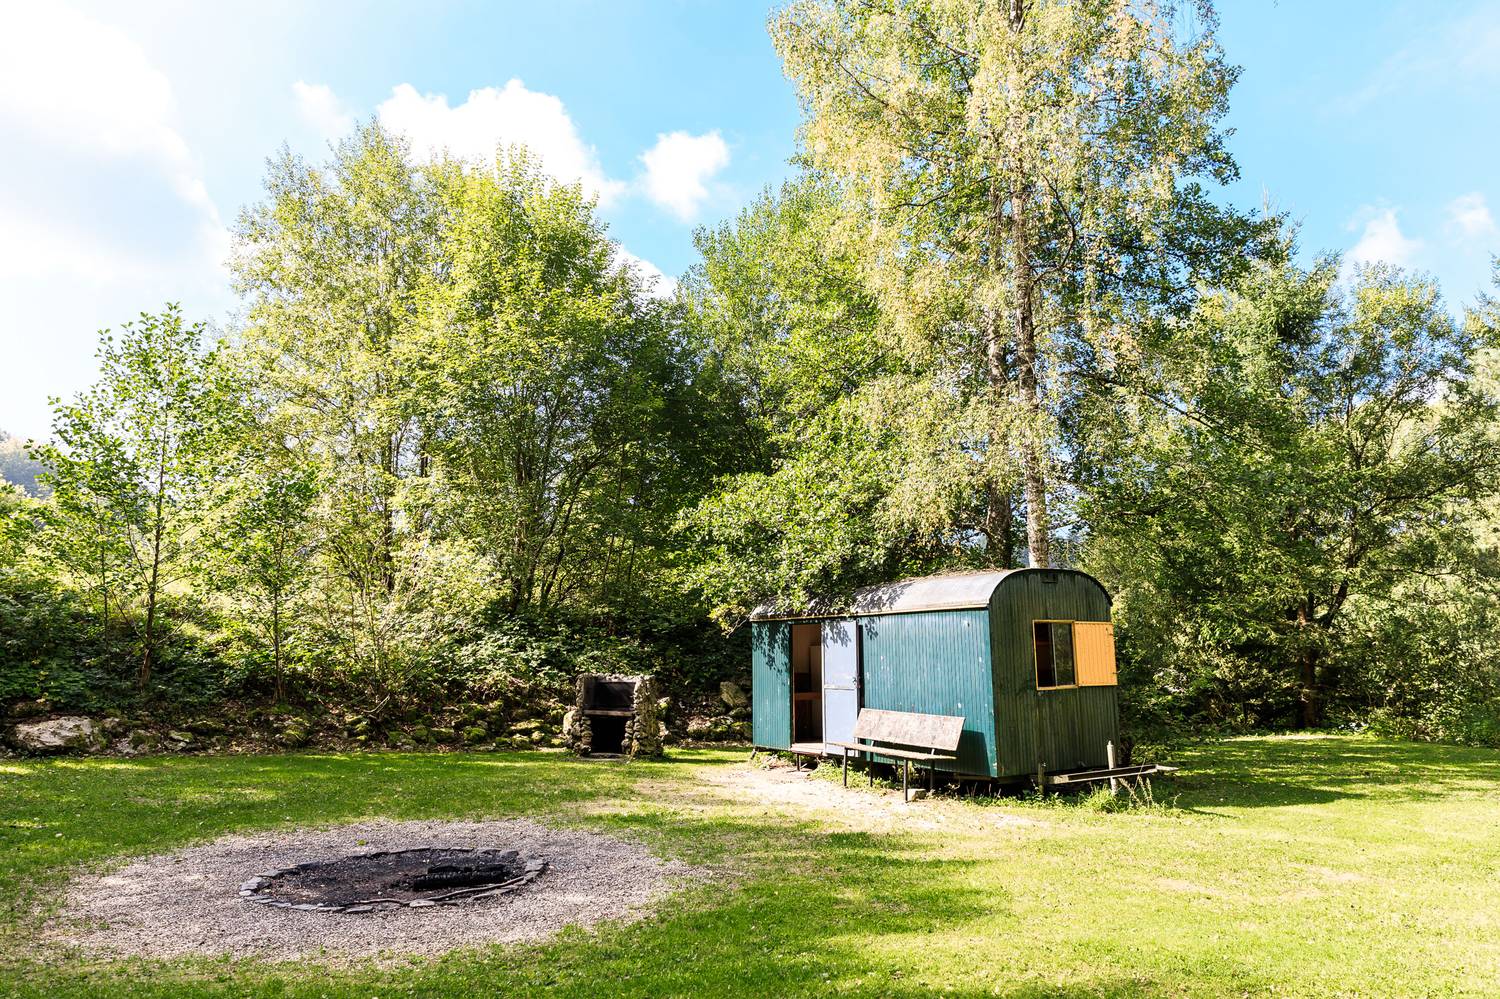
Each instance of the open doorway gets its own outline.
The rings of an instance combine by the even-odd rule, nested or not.
[[[823,738],[823,690],[821,628],[818,623],[791,625],[792,724],[792,743],[821,743]]]

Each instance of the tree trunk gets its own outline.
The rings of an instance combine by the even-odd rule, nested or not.
[[[381,487],[380,561],[383,586],[387,597],[394,594],[396,587],[396,577],[394,555],[394,484],[397,479],[399,446],[391,436],[387,435],[383,438],[381,459],[386,478]]]
[[[1303,651],[1301,667],[1301,688],[1299,696],[1299,723],[1302,728],[1317,728],[1321,722],[1321,706],[1318,688],[1317,655],[1315,649],[1309,648]]]
[[[156,493],[154,504],[154,519],[152,539],[152,560],[146,592],[147,612],[141,666],[137,685],[144,690],[150,679],[153,665],[155,642],[155,623],[159,588],[161,557],[164,533],[164,493],[167,438],[164,433],[160,450]]]
[[[278,594],[272,596],[272,631],[274,682],[274,703],[279,704],[283,702],[285,696],[281,636],[280,611],[280,598]]]
[[[146,618],[141,665],[138,678],[138,687],[145,688],[150,679],[153,665],[155,640],[155,622],[157,609],[162,527],[159,513],[154,535],[152,564],[149,576],[146,595]]]
[[[1043,442],[1040,438],[1043,419],[1037,376],[1038,357],[1035,334],[1035,277],[1031,265],[1031,183],[1024,163],[1022,133],[1024,126],[1019,112],[1013,111],[1007,124],[1008,163],[1011,231],[1010,278],[1016,349],[1016,369],[1021,401],[1026,417],[1020,453],[1024,487],[1029,565],[1050,566],[1050,535]],[[1013,52],[1010,86],[1013,101],[1026,88],[1020,65],[1019,38]],[[1011,0],[1009,18],[1012,33],[1019,36],[1024,26],[1025,10],[1022,0]]]
[[[1315,627],[1309,606],[1305,605],[1298,610],[1297,621],[1303,644],[1300,658],[1299,725],[1303,728],[1316,728],[1321,722],[1321,701],[1318,680],[1319,655],[1310,630]]]
[[[990,563],[998,568],[1015,569],[1014,498],[1011,490],[991,480],[987,485],[987,498],[985,522],[983,528],[987,543],[991,550]]]
[[[1003,568],[1013,568],[1015,557],[1013,490],[1011,483],[998,481],[992,469],[986,476],[987,504],[985,530],[988,543],[1000,549],[993,562]],[[985,319],[986,371],[998,428],[1001,400],[1007,398],[1011,391],[1012,379],[1002,342],[1000,317],[994,308],[987,308]],[[996,179],[992,178],[989,187],[990,219],[990,269],[998,281],[1000,268],[999,250],[1004,207]],[[996,430],[991,429],[990,447],[999,448]]]

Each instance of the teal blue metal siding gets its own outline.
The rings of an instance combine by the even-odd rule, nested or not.
[[[862,631],[863,707],[963,716],[965,720],[956,765],[942,764],[940,768],[970,774],[995,776],[996,756],[988,611],[980,610],[937,611],[858,618]]]
[[[754,745],[768,748],[789,749],[791,740],[790,624],[779,621],[751,623],[752,665],[752,725]]]
[[[1046,583],[1043,570],[1012,573],[995,589],[990,612],[999,769],[1000,776],[1035,774],[1039,764],[1049,771],[1106,765],[1106,742],[1119,742],[1117,686],[1037,691],[1031,626],[1035,620],[1110,621],[1110,600],[1100,585],[1085,574],[1061,570],[1050,571],[1056,582]]]

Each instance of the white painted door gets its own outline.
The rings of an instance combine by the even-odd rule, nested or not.
[[[851,742],[860,702],[859,683],[859,630],[855,619],[825,621],[822,626],[823,710],[823,738],[826,744],[837,742]],[[826,746],[830,752],[838,752],[832,746]]]

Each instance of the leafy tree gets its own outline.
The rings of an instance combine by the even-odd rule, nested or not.
[[[763,599],[795,602],[893,576],[986,562],[1015,549],[1013,515],[996,519],[987,495],[996,453],[986,447],[992,415],[973,378],[958,381],[941,358],[920,358],[896,349],[882,333],[886,322],[840,227],[840,191],[821,176],[806,176],[758,199],[733,221],[697,235],[703,260],[681,283],[689,325],[704,344],[704,381],[730,401],[728,423],[746,470],[721,479],[713,493],[682,519],[691,582],[707,599],[720,623],[731,625]]]
[[[1180,331],[1174,354],[1162,364],[1152,406],[1112,405],[1112,435],[1091,441],[1092,465],[1085,470],[1092,565],[1125,591],[1125,619],[1144,659],[1163,668],[1157,680],[1177,692],[1207,691],[1251,708],[1251,721],[1274,723],[1293,701],[1302,725],[1320,723],[1328,695],[1339,692],[1339,666],[1350,659],[1348,612],[1355,602],[1384,600],[1414,574],[1441,573],[1453,548],[1446,543],[1462,506],[1495,493],[1500,477],[1495,421],[1497,393],[1476,368],[1481,348],[1496,343],[1490,333],[1455,325],[1431,284],[1382,268],[1362,270],[1346,294],[1335,286],[1336,267],[1330,260],[1305,273],[1286,265],[1261,267],[1231,291],[1207,297]],[[1123,390],[1118,402],[1140,397]]]
[[[264,397],[278,436],[323,485],[310,517],[317,551],[340,588],[320,594],[325,623],[346,661],[380,671],[397,666],[389,660],[392,629],[401,629],[403,598],[422,582],[401,577],[413,564],[402,548],[421,541],[423,524],[402,509],[409,485],[426,472],[418,418],[407,409],[410,379],[405,348],[417,334],[419,291],[433,270],[436,220],[431,188],[423,174],[412,167],[405,142],[371,122],[338,146],[326,168],[312,166],[285,151],[269,165],[265,198],[240,214],[232,265],[248,307],[235,362]]]
[[[201,527],[211,504],[232,394],[218,372],[214,350],[205,350],[206,326],[185,324],[178,306],[170,305],[162,312],[124,325],[117,340],[108,330],[101,333],[99,382],[66,405],[54,399],[54,443],[37,449],[37,455],[49,468],[42,480],[54,490],[54,532],[60,557],[80,578],[95,580],[105,621],[111,601],[124,612],[139,604],[141,613],[125,615],[139,638],[138,686],[146,687],[156,661],[163,623],[160,602],[171,585],[188,577],[195,567]]]
[[[618,265],[615,249],[579,187],[553,183],[530,156],[519,150],[499,156],[492,172],[449,163],[438,173],[444,213],[438,251],[444,265],[423,291],[422,334],[413,340],[406,367],[416,373],[408,408],[419,415],[426,446],[435,461],[433,486],[442,529],[479,543],[504,583],[504,598],[510,611],[638,594],[663,524],[669,524],[691,475],[683,476],[669,421],[691,421],[688,371],[665,312],[648,298],[631,271]]]
[[[296,463],[294,456],[287,455],[280,461],[257,461],[228,484],[228,496],[210,544],[216,556],[211,574],[215,587],[269,648],[276,701],[285,700],[289,636],[296,632],[297,600],[312,582],[313,553],[308,518],[320,495],[314,471]]]
[[[977,445],[985,457],[989,536],[999,537],[1011,518],[1017,477],[1023,488],[1029,560],[1042,566],[1051,562],[1050,478],[1057,453],[1056,410],[1078,366],[1131,364],[1190,302],[1198,281],[1239,260],[1257,225],[1212,203],[1202,183],[1225,183],[1237,174],[1218,127],[1236,72],[1222,60],[1208,4],[964,0],[799,0],[772,18],[772,36],[805,106],[802,145],[810,162],[846,182],[853,239],[897,344],[923,368],[938,365],[951,392],[970,394],[989,416]],[[988,560],[1006,565],[1012,554],[1001,547]],[[973,405],[954,407],[967,425]]]
[[[858,390],[866,382],[892,370],[876,332],[879,310],[860,278],[856,256],[838,243],[839,190],[809,174],[763,193],[733,219],[694,234],[701,260],[685,276],[679,287],[687,325],[700,351],[704,380],[725,401],[734,445],[743,469],[767,472],[780,457],[794,453],[803,427],[830,405]]]

